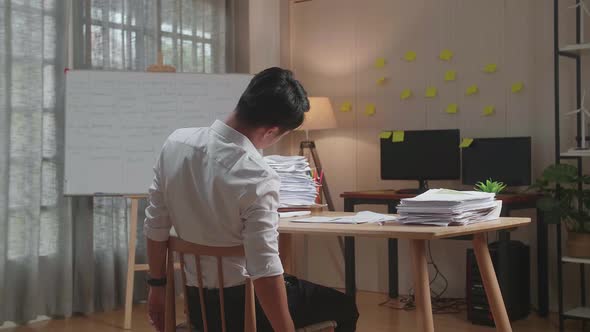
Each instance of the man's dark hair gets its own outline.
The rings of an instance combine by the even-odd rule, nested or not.
[[[293,78],[293,73],[288,70],[276,67],[272,67],[264,70],[255,75],[240,98],[235,111],[239,121],[251,127],[276,126],[282,131],[292,130],[300,126],[304,120],[304,113],[308,111],[310,107],[306,92],[300,82]]]

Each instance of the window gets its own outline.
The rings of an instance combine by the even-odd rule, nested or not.
[[[113,1],[83,0],[77,11],[81,19],[79,32],[84,50],[79,58],[79,68],[130,70],[144,70],[147,66],[156,62],[158,46],[158,38],[165,63],[175,66],[178,72],[225,72],[225,24],[226,7],[225,0],[169,0],[161,1],[151,0],[135,1],[129,0]],[[159,29],[157,22],[161,22]]]

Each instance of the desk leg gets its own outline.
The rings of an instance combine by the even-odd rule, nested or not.
[[[425,240],[411,240],[410,246],[411,254],[412,254],[414,283],[416,307],[418,315],[418,321],[421,325],[419,331],[432,332],[434,331],[433,317],[430,293],[430,286],[427,263],[425,244]]]
[[[293,249],[292,234],[281,233],[279,236],[279,256],[281,260],[285,273],[293,275],[296,275],[295,269],[295,265],[293,253]]]
[[[542,211],[537,210],[537,263],[538,285],[538,314],[542,317],[547,317],[549,312],[548,307],[549,298],[548,293],[549,286],[548,277],[548,232],[547,225],[544,223]]]
[[[398,268],[399,264],[398,255],[398,239],[388,239],[388,278],[389,294],[389,298],[397,298],[399,295],[399,273]],[[397,213],[397,205],[399,201],[397,201],[388,203],[388,213],[393,214]]]
[[[512,331],[508,315],[504,303],[489,251],[486,239],[484,234],[480,233],[474,235],[473,242],[474,250],[484,286],[486,295],[488,300],[497,331],[504,332],[510,332]]]
[[[124,329],[128,330],[131,329],[131,325],[133,296],[134,283],[135,263],[136,244],[138,216],[138,198],[131,198],[131,204],[130,219],[129,232],[127,272],[126,290],[124,316]]]
[[[344,247],[345,249],[345,280],[346,294],[353,297],[356,303],[356,286],[355,263],[355,237],[346,236],[344,239],[345,243]]]

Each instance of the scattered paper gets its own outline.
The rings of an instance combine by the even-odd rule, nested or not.
[[[427,87],[425,95],[425,97],[429,98],[433,98],[437,96],[437,88],[435,87]]]
[[[385,66],[386,62],[385,58],[380,57],[376,59],[374,64],[375,68],[383,68]]]
[[[449,81],[455,81],[456,79],[456,71],[454,70],[449,70],[445,72],[445,75],[444,80],[448,82]]]
[[[478,86],[475,84],[470,86],[466,89],[466,93],[464,93],[468,96],[471,96],[477,94],[479,91]]]
[[[405,137],[405,132],[403,131],[394,131],[392,137],[392,142],[396,143],[401,142],[403,142]]]
[[[348,216],[338,216],[330,217],[318,216],[314,216],[306,218],[301,218],[293,220],[291,222],[310,223],[323,223],[346,224],[354,224],[373,223],[382,224],[388,222],[393,222],[398,220],[397,216],[376,213],[369,211],[360,211],[356,215]]]
[[[352,103],[347,101],[341,104],[340,109],[341,112],[348,112],[352,110]]]
[[[522,91],[524,87],[524,83],[522,82],[517,82],[513,84],[512,83],[511,89],[512,93],[518,93]]]
[[[383,139],[388,139],[392,136],[392,132],[390,131],[385,131],[380,133],[380,138]]]
[[[401,100],[405,100],[409,99],[412,95],[412,91],[409,89],[404,89],[401,93],[400,98]]]
[[[450,61],[452,58],[454,54],[453,53],[451,50],[445,49],[446,50],[442,50],[439,55],[439,59],[446,61]]]
[[[483,71],[487,73],[495,73],[497,70],[497,64],[493,63],[490,63],[485,66]]]
[[[387,79],[386,77],[382,77],[378,78],[376,82],[378,86],[379,85],[381,86],[384,85],[386,83]]]
[[[446,109],[445,112],[449,114],[456,114],[458,111],[458,105],[455,103],[451,103],[453,104],[449,104]]]
[[[367,104],[365,108],[365,114],[368,116],[373,116],[376,112],[376,106],[374,104],[370,103],[371,104]]]
[[[473,138],[463,138],[459,146],[461,148],[466,148],[470,146],[473,142]]]
[[[490,116],[494,114],[495,112],[495,107],[493,105],[489,105],[484,107],[483,114],[485,116]]]
[[[290,212],[279,212],[279,218],[287,218],[303,216],[310,215],[311,213],[311,211],[294,211]]]
[[[406,61],[411,62],[415,61],[415,60],[417,56],[416,52],[412,51],[409,51],[405,53],[404,58]]]

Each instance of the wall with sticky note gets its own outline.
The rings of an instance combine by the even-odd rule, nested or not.
[[[414,182],[380,180],[379,138],[396,130],[442,129],[460,128],[463,137],[533,136],[534,148],[533,164],[535,175],[551,161],[552,133],[552,88],[551,67],[552,51],[551,26],[546,24],[552,17],[551,5],[534,0],[515,1],[459,0],[432,1],[428,0],[322,0],[303,2],[293,5],[292,22],[292,68],[311,96],[329,96],[335,106],[339,128],[331,131],[309,133],[316,143],[330,181],[330,187],[338,211],[343,209],[343,200],[336,197],[343,191],[404,188],[416,186]],[[365,258],[357,260],[357,283],[362,290],[387,291],[386,242],[358,240],[357,254]],[[338,271],[341,266],[334,266],[334,273],[316,272],[313,267],[331,265],[320,257],[314,257],[303,269],[311,280],[340,287],[343,281]],[[448,295],[460,297],[464,295],[464,264],[447,262],[436,257],[448,278],[453,278]],[[409,286],[409,271],[400,267],[400,290],[405,293]],[[453,241],[448,254],[463,257],[466,244]],[[401,266],[408,266],[406,247],[403,241],[400,246]],[[294,133],[291,153],[298,153],[298,143],[304,134]],[[432,186],[456,186],[458,182],[432,181]],[[310,240],[310,245],[318,250],[328,244]],[[348,112],[340,107],[346,102],[351,104]],[[374,206],[363,206],[362,209],[380,209]],[[335,241],[330,250],[338,251]],[[564,88],[571,84],[564,81]],[[536,146],[540,141],[545,147]]]

